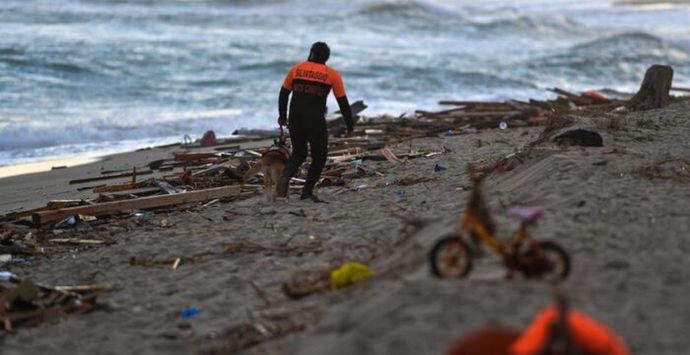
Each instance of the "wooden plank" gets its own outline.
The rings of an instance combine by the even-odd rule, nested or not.
[[[46,207],[49,208],[59,208],[72,207],[80,205],[85,203],[84,200],[78,200],[74,199],[72,200],[52,200],[47,203]]]
[[[131,211],[183,204],[187,203],[198,202],[238,195],[241,191],[241,186],[237,185],[229,186],[166,195],[149,196],[135,199],[109,202],[91,205],[36,212],[32,216],[33,221],[36,226],[40,226],[47,223],[63,219],[69,216],[80,214],[94,216],[100,216]]]
[[[174,160],[179,161],[188,161],[201,160],[211,158],[215,158],[219,156],[215,153],[173,153],[174,155]]]
[[[674,87],[673,88],[672,86],[671,91],[690,92],[690,88]]]
[[[132,172],[125,173],[114,175],[102,176],[89,178],[79,179],[69,181],[69,184],[76,184],[88,182],[106,180],[110,179],[135,176],[152,174],[154,172],[151,170],[146,170],[144,171],[136,171],[136,173]]]
[[[145,182],[135,183],[116,184],[110,185],[96,186],[92,189],[94,193],[115,192],[119,192],[137,189],[139,188],[146,187],[148,183],[146,180]]]

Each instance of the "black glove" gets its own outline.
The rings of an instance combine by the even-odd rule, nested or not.
[[[278,120],[278,124],[281,126],[286,126],[288,125],[288,121],[286,117],[279,117]]]

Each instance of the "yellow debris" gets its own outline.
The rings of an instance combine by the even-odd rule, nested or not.
[[[349,262],[343,264],[338,268],[330,272],[331,289],[335,291],[339,289],[350,285],[367,279],[373,276],[373,271],[366,265],[355,262]]]

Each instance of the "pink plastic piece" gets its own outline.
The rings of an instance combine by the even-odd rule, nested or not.
[[[543,209],[539,208],[521,207],[511,207],[507,212],[509,216],[515,217],[525,222],[531,222],[535,221],[541,217],[543,213]]]

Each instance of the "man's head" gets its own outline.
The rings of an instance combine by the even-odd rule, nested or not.
[[[308,60],[314,62],[318,63],[325,64],[329,58],[330,54],[330,49],[328,45],[324,42],[316,42],[311,46],[310,54]]]

